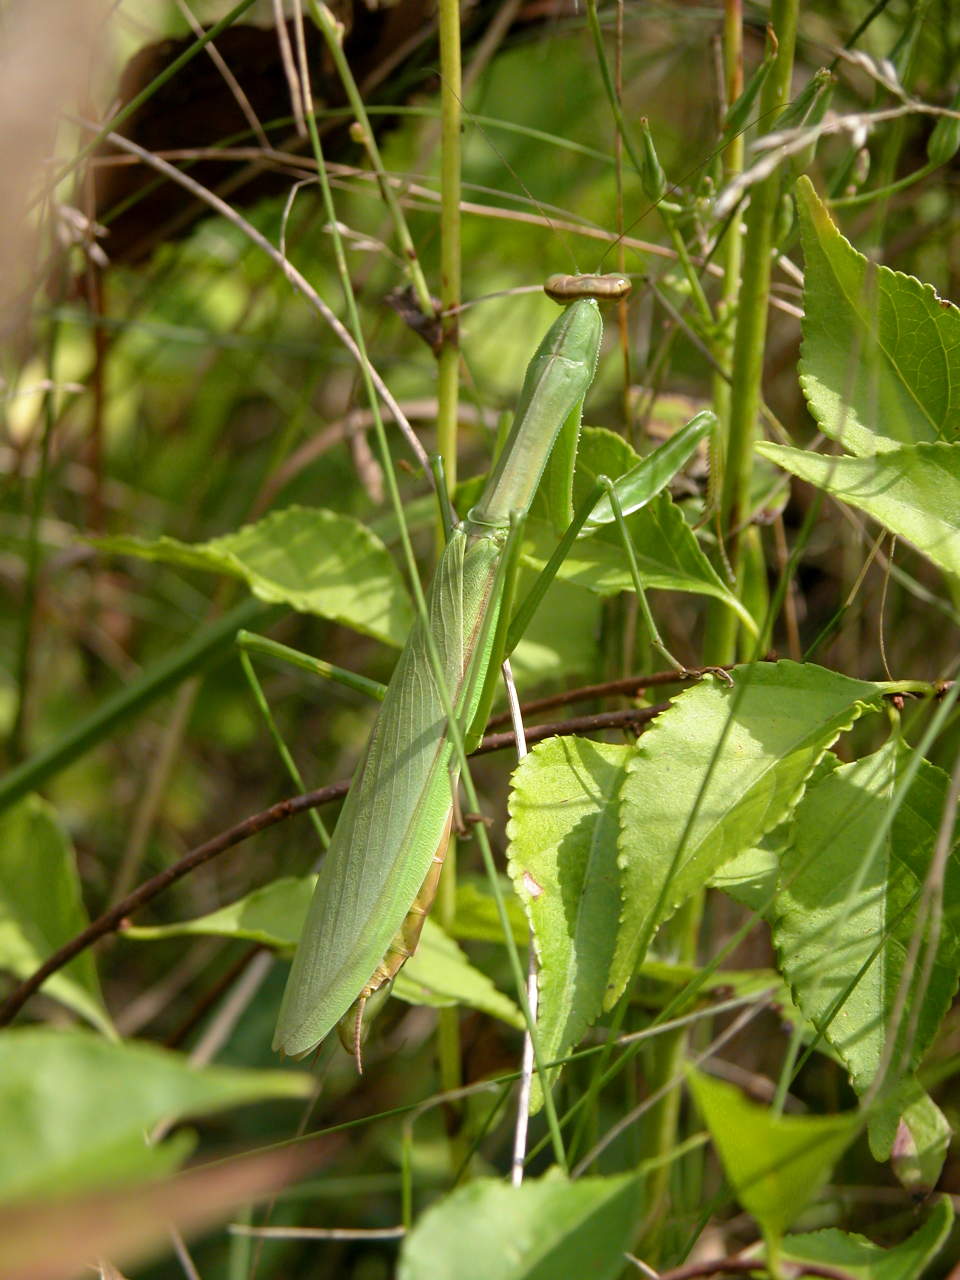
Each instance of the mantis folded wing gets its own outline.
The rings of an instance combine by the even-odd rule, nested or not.
[[[451,707],[464,730],[471,729],[501,659],[502,560],[512,518],[528,511],[557,434],[582,403],[596,370],[602,327],[595,299],[578,296],[551,326],[527,370],[512,430],[478,504],[454,530],[439,563],[427,597],[426,615],[415,624],[401,655],[327,852],[287,983],[273,1046],[289,1055],[305,1055],[324,1038],[352,1006],[394,975],[416,942],[417,924],[403,928],[405,919],[428,881],[435,877],[448,840],[457,770],[453,768],[447,709]]]

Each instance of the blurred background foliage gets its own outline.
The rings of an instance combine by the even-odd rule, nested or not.
[[[207,217],[133,262],[111,256],[111,208],[91,210],[88,172],[60,186],[58,197],[104,224],[99,267],[56,237],[49,217],[36,246],[30,285],[10,310],[0,366],[5,393],[0,504],[0,728],[10,765],[53,744],[104,700],[241,598],[241,588],[196,572],[99,554],[88,539],[102,533],[168,534],[192,543],[226,533],[267,511],[301,502],[354,515],[393,541],[355,365],[272,263],[223,217]],[[665,339],[670,355],[656,365],[659,390],[694,406],[711,400],[711,368],[643,281],[648,274],[677,307],[685,296],[669,255],[617,247],[615,131],[584,18],[560,4],[517,5],[517,17],[465,96],[462,344],[464,377],[461,475],[480,474],[537,338],[555,312],[538,287],[551,271],[625,268],[638,276],[628,322],[633,381],[625,398],[619,359],[607,358],[589,402],[588,422],[624,430],[624,402],[636,405]],[[76,843],[86,903],[94,915],[115,897],[118,878],[142,880],[209,835],[291,792],[233,656],[228,655],[49,780],[46,790]],[[630,122],[647,117],[668,179],[707,204],[718,185],[717,7],[639,2],[623,7],[623,111]],[[424,445],[432,448],[435,358],[384,299],[405,281],[381,202],[360,147],[341,137],[336,148],[335,193],[371,357],[401,403],[413,406]],[[107,1000],[123,1032],[190,1045],[210,997],[243,955],[240,944],[167,942],[139,948],[119,938],[99,954]],[[833,211],[843,231],[862,251],[960,298],[960,234],[955,160],[887,199]],[[391,120],[382,140],[386,168],[397,177],[428,283],[439,285],[437,72],[435,57],[399,70],[378,95]],[[371,719],[359,697],[267,663],[260,669],[272,709],[309,788],[349,774]],[[958,90],[960,11],[947,0],[879,5],[855,47],[877,59],[891,58],[913,98],[946,106]],[[402,1008],[391,1016],[361,1093],[348,1058],[336,1061],[314,1120],[348,1119],[424,1096],[432,1070],[428,1012]],[[316,852],[304,820],[276,827],[174,887],[137,922],[201,914],[281,874],[303,874]],[[373,1226],[395,1214],[400,1124],[385,1124],[352,1134],[333,1176],[295,1190],[325,1220]],[[582,615],[562,596],[527,654],[524,691],[618,674],[622,653],[603,637],[622,628],[615,602]],[[282,190],[241,210],[288,257],[336,311],[341,297],[317,190],[305,169],[282,174]],[[822,143],[813,172],[823,190],[844,173],[876,186],[924,167],[931,119],[911,112],[857,140],[844,133]],[[801,635],[808,644],[843,602],[865,558],[859,535],[825,510],[817,521],[796,586]],[[188,37],[190,24],[177,4],[120,1],[104,25],[85,115],[102,115],[115,99],[123,66],[149,44]],[[887,660],[897,675],[926,680],[941,673],[955,645],[952,631],[895,585],[886,599]],[[797,385],[797,282],[778,274],[777,295],[794,308],[771,313],[765,398],[798,441],[813,435]],[[286,614],[270,627],[282,642],[385,680],[396,656],[383,646],[311,616]],[[873,570],[819,661],[865,679],[884,675],[876,643],[885,578]],[[803,4],[796,74],[798,87],[833,58],[866,15],[861,2]],[[331,1244],[314,1271],[296,1246],[264,1245],[262,1274],[385,1276],[390,1250]],[[266,1066],[282,976],[276,965],[219,1056],[227,1062]],[[223,1147],[290,1135],[268,1106],[207,1122],[202,1140]],[[833,111],[860,112],[892,101],[868,65],[840,62]],[[447,1176],[442,1112],[418,1121],[413,1156],[421,1189]],[[695,661],[699,605],[660,595],[653,604],[669,645]],[[629,173],[622,184],[623,227],[630,238],[668,246],[660,218]],[[466,1016],[467,1076],[503,1065],[503,1031]],[[286,94],[271,5],[262,2],[240,18],[261,25],[259,73]],[[435,519],[421,479],[401,476],[424,565],[433,555]],[[850,1097],[825,1058],[814,1059],[800,1087],[840,1108]],[[20,670],[33,503],[39,502],[35,623]],[[204,119],[193,77],[210,77],[203,54],[176,75],[187,118]],[[765,6],[746,5],[748,65],[762,54]],[[196,1253],[203,1276],[227,1275],[223,1239]],[[762,1035],[733,1048],[746,1072],[763,1067]],[[64,160],[89,134],[67,119],[58,130]],[[230,10],[226,3],[193,3],[194,20],[208,26]],[[480,785],[503,797],[503,767],[479,764]],[[479,28],[464,52],[468,67],[497,6],[481,6]],[[282,1199],[273,1221],[310,1216]],[[616,6],[601,8],[612,57]],[[49,475],[39,478],[40,440],[49,433]],[[467,1129],[483,1123],[484,1099],[470,1102]],[[803,494],[787,509],[788,530],[803,519]],[[920,585],[933,572],[909,560]],[[626,426],[640,448],[644,422]],[[732,928],[722,905],[713,927]],[[633,670],[650,662],[639,645]]]

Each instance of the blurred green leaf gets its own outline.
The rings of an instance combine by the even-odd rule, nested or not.
[[[73,846],[53,807],[36,794],[30,794],[0,815],[0,967],[11,971],[19,978],[27,978],[56,950],[90,924],[83,902]],[[109,1037],[115,1033],[104,1005],[93,954],[88,948],[45,981],[42,990],[75,1011]]]
[[[937,1255],[949,1235],[954,1219],[952,1203],[947,1196],[941,1196],[937,1201],[924,1222],[910,1237],[895,1246],[884,1249],[860,1235],[843,1232],[832,1228],[809,1233],[788,1235],[784,1240],[781,1257],[785,1262],[801,1264],[812,1263],[834,1268],[858,1280],[917,1280]]]
[[[149,1132],[159,1123],[270,1098],[305,1097],[314,1090],[312,1077],[289,1072],[193,1067],[185,1057],[139,1042],[112,1043],[84,1031],[28,1028],[0,1032],[0,1200],[64,1194],[158,1176],[183,1159],[191,1142],[183,1134],[157,1146],[148,1145]]]

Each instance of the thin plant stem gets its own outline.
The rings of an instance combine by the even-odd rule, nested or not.
[[[214,623],[208,625],[153,666],[137,680],[119,690],[73,728],[49,746],[23,762],[0,779],[0,812],[28,792],[37,788],[113,733],[117,726],[139,715],[158,698],[206,664],[223,658],[232,646],[237,630],[256,621],[264,621],[274,610],[251,597]]]
[[[279,730],[254,669],[248,653],[241,649],[239,653],[240,662],[255,702],[273,740],[286,772],[299,792],[304,792],[305,788],[301,774]],[[308,812],[308,817],[324,851],[329,847],[330,837],[325,826],[316,810],[312,809]]]
[[[379,682],[328,662],[314,657],[257,633],[242,630],[237,633],[236,644],[243,650],[279,660],[304,670],[313,675],[328,679],[381,702],[385,696],[387,687]]]
[[[362,135],[362,143],[370,159],[384,203],[391,217],[404,262],[421,312],[426,316],[433,313],[432,300],[406,220],[394,190],[389,182],[363,100],[343,51],[342,40],[342,26],[336,21],[327,5],[310,0],[310,6],[315,20],[322,33]]]
[[[439,0],[439,29],[441,72],[441,271],[440,293],[442,318],[441,343],[438,361],[438,449],[444,465],[448,492],[451,496],[456,486],[460,348],[459,343],[459,309],[461,302],[462,249],[461,244],[461,165],[462,81],[459,4],[454,0]]]
[[[769,298],[774,226],[781,186],[780,172],[776,170],[752,187],[743,248],[743,270],[738,303],[731,372],[730,419],[720,503],[721,532],[738,587],[742,580],[743,556],[739,531],[748,513],[753,447],[760,408]],[[798,14],[798,0],[772,0],[771,17],[778,44],[775,64],[762,85],[759,114],[769,130],[789,99]],[[730,613],[716,631],[714,661],[731,662],[736,655],[738,623]]]
[[[440,296],[441,304],[441,332],[437,372],[437,446],[448,498],[455,491],[458,462],[459,380],[460,369],[459,308],[461,301],[461,168],[462,76],[459,4],[454,0],[439,0],[439,23],[441,122]],[[462,1053],[458,1010],[454,1007],[439,1010],[437,1044],[442,1089],[449,1091],[462,1085]],[[451,932],[456,918],[457,838],[452,832],[438,888],[438,912],[441,926]],[[460,1143],[453,1142],[450,1151],[455,1169],[463,1162]],[[437,539],[439,555],[447,537],[441,530]]]

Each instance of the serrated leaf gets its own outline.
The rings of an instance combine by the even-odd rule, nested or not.
[[[187,1151],[181,1138],[151,1148],[144,1137],[159,1122],[222,1109],[261,1099],[307,1096],[315,1086],[311,1076],[283,1071],[253,1071],[229,1068],[196,1068],[183,1056],[142,1043],[107,1041],[86,1031],[27,1028],[0,1032],[0,1199],[7,1201],[33,1196],[60,1195],[155,1176],[183,1158]],[[102,1105],[89,1106],[91,1097],[103,1100]]]
[[[960,576],[960,443],[906,446],[870,457],[858,458],[827,456],[771,444],[757,444],[757,450],[786,470],[873,517],[893,533],[903,537],[938,566],[955,577]]]
[[[624,907],[607,1000],[609,1008],[623,992],[657,927],[692,893],[698,891],[719,868],[783,821],[800,797],[807,778],[836,737],[882,697],[876,685],[842,676],[809,663],[759,663],[734,671],[732,688],[714,677],[684,691],[641,738],[622,787],[620,853]]]
[[[495,986],[488,977],[472,965],[456,942],[434,921],[427,917],[417,950],[400,971],[393,983],[392,995],[412,1004],[446,1007],[462,1004],[486,1013],[514,1027],[523,1028],[526,1024],[519,1007]]]
[[[792,1234],[784,1238],[781,1256],[784,1262],[800,1264],[810,1263],[833,1268],[858,1280],[917,1280],[937,1255],[950,1233],[954,1217],[951,1201],[944,1195],[937,1202],[922,1225],[907,1239],[890,1248],[884,1249],[862,1236],[831,1228],[810,1233]]]
[[[555,1280],[559,1276],[589,1276],[593,1280],[612,1280],[622,1272],[625,1253],[639,1225],[641,1181],[633,1175],[604,1178],[582,1178],[572,1183],[556,1176],[527,1181],[517,1188],[489,1179],[476,1180],[452,1193],[426,1211],[403,1242],[397,1280]]]
[[[168,537],[152,539],[118,536],[95,540],[100,550],[230,575],[243,580],[258,599],[325,617],[398,647],[402,645],[413,622],[412,608],[398,570],[380,539],[356,519],[319,508],[290,506],[229,534],[193,545]]]
[[[753,847],[745,850],[726,863],[709,879],[711,887],[721,890],[740,903],[764,917],[773,909],[783,854],[793,841],[793,822],[789,819],[770,831]],[[808,788],[838,767],[840,762],[833,753],[827,752],[818,763],[807,782]]]
[[[915,278],[871,263],[840,234],[807,178],[801,178],[796,188],[805,267],[804,312],[800,382],[812,413],[823,431],[856,455],[872,454],[902,444],[957,439],[960,420],[960,311]]]
[[[833,1166],[861,1128],[858,1115],[814,1116],[783,1116],[751,1101],[735,1086],[688,1068],[688,1079],[695,1101],[704,1118],[728,1178],[739,1202],[757,1221],[768,1240],[779,1239],[828,1178]]]
[[[602,1010],[621,908],[619,874],[617,864],[618,796],[633,747],[604,744],[572,736],[554,738],[537,745],[515,770],[509,804],[508,863],[510,874],[531,923],[540,967],[538,1025],[540,1050],[545,1061],[554,1061],[574,1047]],[[535,1111],[542,1103],[539,1079],[530,1103]],[[559,1070],[550,1072],[551,1083]]]
[[[28,977],[56,950],[90,924],[83,902],[73,846],[51,805],[33,793],[0,815],[0,966],[22,979]],[[88,949],[46,980],[41,990],[70,1008],[107,1035],[115,1034],[103,1000],[93,954]]]
[[[910,1096],[895,1104],[888,1098],[872,1129],[874,1151],[883,1159],[889,1154],[901,1114],[913,1134],[908,1174],[928,1180],[941,1143],[920,1089],[908,1079],[932,1041],[956,991],[960,969],[960,932],[956,926],[960,895],[960,859],[954,847],[942,877],[943,915],[936,954],[925,991],[916,989],[925,961],[910,974],[905,1005],[901,991],[905,959],[918,924],[917,910],[949,788],[948,776],[924,759],[907,790],[906,771],[919,763],[911,748],[894,740],[874,754],[842,767],[809,788],[795,815],[793,843],[782,859],[782,887],[777,897],[774,939],[797,1003],[844,1062],[858,1095],[868,1092],[885,1061],[894,1068],[893,1086],[902,1074]]]
[[[755,629],[755,623],[721,580],[698,544],[694,534],[668,493],[663,492],[625,521],[634,545],[644,588],[686,591],[716,598],[735,610],[750,629]],[[558,577],[603,596],[634,589],[618,526],[603,525],[590,537],[577,540],[558,571]],[[531,517],[527,522],[525,556],[528,562],[539,569],[545,564],[556,544],[556,538],[550,526]]]
[[[253,941],[285,953],[291,953],[299,941],[318,877],[310,875],[302,877],[283,877],[207,915],[164,925],[126,928],[124,936],[133,940],[148,941],[187,935],[219,936]],[[445,1007],[460,1003],[488,1013],[514,1026],[524,1026],[519,1008],[480,971],[470,964],[462,950],[439,926],[427,918],[416,954],[405,963],[393,986],[392,993],[410,1003]]]
[[[904,970],[905,954],[917,925],[918,898],[926,876],[949,785],[947,775],[925,760],[906,791],[904,773],[916,760],[910,747],[893,740],[878,752],[841,767],[824,780],[810,786],[795,814],[793,843],[782,860],[782,887],[777,897],[774,936],[784,972],[803,1011],[826,1037],[849,1069],[854,1087],[862,1094],[870,1087],[882,1062]],[[960,934],[956,927],[960,902],[960,861],[955,850],[948,859],[943,886],[944,917],[929,984],[924,997],[911,986],[906,1015],[901,1011],[893,1060],[909,1070],[919,1063],[954,995],[960,970]]]

